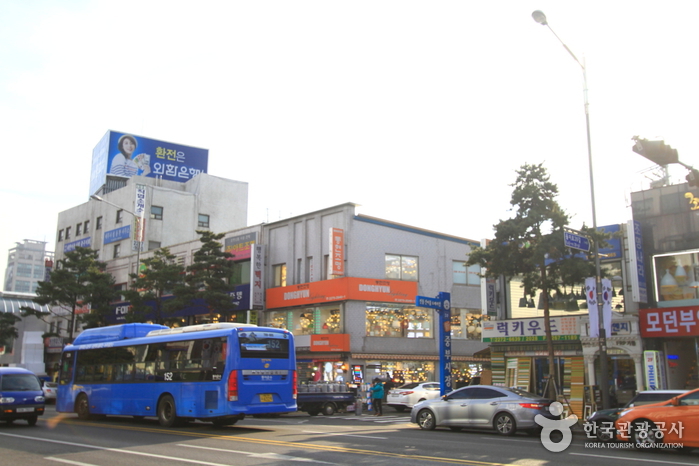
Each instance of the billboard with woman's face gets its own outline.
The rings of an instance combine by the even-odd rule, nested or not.
[[[106,181],[107,175],[126,179],[136,175],[173,181],[184,182],[188,181],[198,174],[207,172],[209,150],[151,139],[127,133],[116,132],[109,130],[94,149],[93,154],[90,190],[91,195],[97,193]]]

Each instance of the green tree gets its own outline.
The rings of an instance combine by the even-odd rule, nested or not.
[[[69,341],[73,340],[77,311],[85,306],[90,305],[96,316],[84,318],[90,325],[98,325],[104,323],[104,317],[108,311],[108,303],[118,296],[118,292],[114,288],[114,278],[106,272],[106,264],[97,260],[97,252],[89,248],[76,247],[74,251],[67,252],[64,259],[57,261],[56,267],[50,274],[49,281],[39,282],[36,292],[37,296],[33,300],[36,304],[50,306],[51,310],[46,312],[37,310],[30,307],[21,307],[24,316],[32,315],[44,320],[51,316],[56,316],[68,321]]]
[[[477,248],[469,255],[468,265],[478,264],[485,269],[484,275],[493,278],[503,276],[509,279],[516,276],[521,277],[525,294],[533,296],[537,290],[542,295],[550,377],[560,386],[556,371],[551,332],[549,294],[554,291],[562,294],[562,288],[571,287],[584,282],[585,277],[595,276],[595,266],[593,261],[564,247],[564,227],[568,225],[570,219],[556,200],[559,188],[553,183],[542,164],[535,165],[525,164],[518,171],[510,203],[514,212],[513,217],[494,225],[495,236],[485,248]],[[604,242],[604,236],[583,225],[582,230],[596,241]],[[549,397],[553,397],[555,387],[549,383]]]
[[[14,314],[10,313],[0,313],[0,346],[8,346],[12,340],[18,338],[18,331],[16,327],[16,323],[22,320]]]
[[[202,244],[201,248],[194,253],[192,264],[187,267],[187,273],[184,280],[185,286],[178,288],[175,293],[184,305],[203,304],[212,319],[215,314],[228,314],[236,309],[230,293],[234,291],[235,286],[229,282],[234,270],[233,255],[224,251],[219,240],[223,238],[225,234],[215,234],[209,231],[197,230]]]
[[[162,248],[154,251],[153,256],[143,260],[139,274],[130,274],[132,281],[129,290],[123,291],[124,295],[131,305],[131,309],[127,317],[127,321],[142,322],[149,316],[154,316],[152,320],[156,323],[163,324],[167,322],[172,315],[173,311],[184,306],[181,297],[167,297],[172,294],[174,290],[181,289],[184,284],[185,268],[176,262],[176,256],[172,254],[168,248]]]

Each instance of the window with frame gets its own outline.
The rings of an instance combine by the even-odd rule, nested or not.
[[[82,233],[82,223],[78,223],[76,226],[76,236],[80,236]]]
[[[84,234],[88,234],[90,230],[90,221],[88,220],[87,219],[84,223],[84,231],[83,229]]]
[[[287,285],[287,269],[286,264],[278,264],[273,266],[273,287],[282,287]]]
[[[63,241],[64,237],[64,231],[62,228],[58,233],[58,242]]]
[[[157,206],[151,206],[151,209],[150,218],[156,220],[162,220],[163,218],[163,207]]]
[[[116,223],[118,224],[123,222],[123,217],[124,211],[120,209],[116,211]]]
[[[198,227],[205,228],[209,228],[210,224],[210,216],[206,214],[198,214]]]
[[[366,308],[366,335],[377,337],[433,338],[434,313],[431,309],[423,308],[419,308],[407,305],[396,305],[380,303],[367,303]]]
[[[100,216],[96,218],[96,224],[95,229],[97,230],[101,230],[102,228],[102,217]]]
[[[121,249],[121,245],[119,244],[115,244],[113,250],[113,258],[117,258],[120,257]]]
[[[465,261],[452,261],[453,269],[453,283],[456,284],[480,286],[480,265],[476,264],[469,266],[468,267]]]
[[[71,227],[67,227],[65,230],[65,239],[67,240],[71,238]]]
[[[418,257],[414,256],[387,254],[385,256],[385,262],[386,278],[389,279],[409,281],[418,281]]]
[[[152,250],[160,249],[161,247],[161,242],[157,241],[149,241],[148,244],[148,249],[149,251]]]

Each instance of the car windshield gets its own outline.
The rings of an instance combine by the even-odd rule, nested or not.
[[[6,374],[2,376],[2,380],[0,386],[0,390],[15,391],[41,391],[41,387],[37,378],[30,374]]]

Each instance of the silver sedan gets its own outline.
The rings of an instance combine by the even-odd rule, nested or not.
[[[415,405],[411,412],[411,422],[418,424],[421,429],[432,430],[438,427],[447,427],[453,430],[461,430],[461,428],[479,428],[492,429],[503,435],[512,435],[518,430],[537,432],[541,429],[534,419],[537,414],[550,419],[559,419],[560,416],[551,414],[548,408],[552,400],[515,388],[509,388],[484,385],[462,387],[438,399],[424,401]]]

